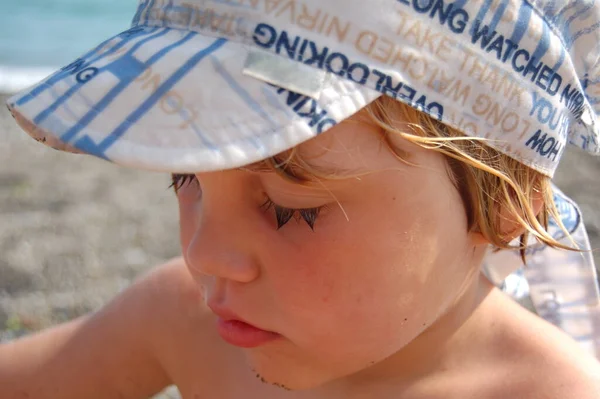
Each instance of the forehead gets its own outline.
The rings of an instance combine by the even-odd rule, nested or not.
[[[388,134],[390,143],[386,143],[386,135],[382,128],[376,124],[368,113],[363,110],[320,135],[296,147],[297,155],[311,166],[324,171],[331,171],[342,175],[346,174],[351,175],[385,169],[396,169],[400,167],[407,167],[406,163],[401,161],[390,149],[390,144],[401,158],[412,163],[429,163],[428,157],[437,156],[433,151],[424,149],[393,133]],[[409,132],[408,126],[400,122],[396,125],[397,131]]]

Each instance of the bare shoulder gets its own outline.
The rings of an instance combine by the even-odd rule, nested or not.
[[[182,333],[192,328],[198,333],[202,332],[202,327],[213,317],[205,305],[203,294],[199,284],[195,282],[188,270],[183,257],[178,257],[152,269],[144,279],[152,297],[152,309],[153,317],[156,321],[154,327],[158,334],[159,343],[162,348],[175,338],[173,334],[176,330]]]
[[[499,343],[496,353],[501,365],[498,369],[503,370],[501,374],[507,383],[502,394],[507,395],[507,391],[511,391],[511,395],[502,397],[558,399],[591,399],[600,398],[600,362],[590,354],[583,350],[578,343],[558,328],[526,310],[508,298],[497,297],[498,304],[502,306],[500,318],[506,321],[498,329],[496,339]],[[505,296],[501,292],[496,295]]]
[[[525,347],[531,355],[531,367],[534,371],[533,376],[542,384],[536,384],[536,395],[530,397],[570,399],[591,399],[600,398],[600,362],[589,353],[583,350],[579,344],[553,325],[541,320],[540,326],[532,328],[532,342],[528,342]]]

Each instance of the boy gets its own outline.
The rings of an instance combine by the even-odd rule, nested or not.
[[[559,17],[582,9],[544,7],[527,3],[492,4],[386,1],[374,2],[224,2],[141,2],[132,27],[8,103],[18,123],[35,138],[57,148],[89,153],[126,165],[171,172],[179,203],[182,257],[156,269],[99,312],[2,348],[2,386],[6,397],[145,397],[175,383],[184,397],[329,398],[598,397],[600,365],[562,332],[516,305],[497,290],[481,272],[490,247],[521,250],[527,260],[530,239],[564,251],[573,250],[547,228],[549,222],[560,225],[550,180],[567,140],[597,153],[596,116],[591,101],[594,76],[580,74],[581,42],[557,29]],[[522,31],[526,24],[542,27],[541,48]],[[552,65],[558,53],[570,61]]]

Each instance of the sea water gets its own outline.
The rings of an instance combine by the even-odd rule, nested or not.
[[[34,84],[58,68],[68,64],[79,56],[108,38],[121,32],[128,28],[137,6],[137,0],[0,0],[0,93],[13,93]]]

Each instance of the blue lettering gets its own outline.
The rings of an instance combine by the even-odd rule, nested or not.
[[[71,74],[75,73],[88,66],[83,59],[79,58],[74,61],[68,65],[60,69],[63,71],[70,72]]]
[[[320,120],[327,116],[327,110],[318,110],[318,105],[316,100],[306,97],[297,105],[293,108],[297,115],[301,117],[310,119],[309,126],[312,127],[319,123]],[[302,111],[307,102],[309,105],[309,109]]]
[[[445,25],[447,20],[454,14],[453,12],[454,4],[452,3],[447,6],[444,11],[444,3],[442,0],[438,0],[433,6],[429,15],[433,19],[437,12],[440,25]]]
[[[351,65],[350,65],[348,69],[348,78],[353,81],[360,84],[365,84],[367,81],[370,74],[370,70],[369,69],[365,64],[359,63],[355,63]],[[362,76],[358,77],[357,78],[353,72],[357,70],[361,70]]]
[[[86,83],[97,75],[99,71],[99,69],[95,67],[90,67],[81,71],[76,74],[76,80],[80,83]]]
[[[345,55],[338,52],[335,52],[330,54],[325,63],[327,71],[340,76],[344,77],[349,69],[349,60]],[[337,70],[334,70],[334,66],[332,66],[335,60],[339,60],[339,64]]]
[[[300,99],[304,97],[302,94],[296,93],[279,87],[278,92],[280,94],[283,92],[287,92],[287,98],[286,103],[288,106],[292,106],[295,103]]]
[[[362,63],[352,63],[348,56],[340,52],[330,52],[328,47],[319,49],[316,43],[298,36],[292,37],[285,31],[278,32],[272,27],[266,24],[260,24],[256,27],[253,37],[256,44],[261,47],[271,49],[278,54],[285,54],[291,59],[302,62],[307,65],[311,65],[360,84],[367,84],[371,74],[376,76],[375,89],[381,93],[392,97],[408,100],[412,105],[441,119],[443,114],[443,107],[437,103],[428,103],[425,96],[421,95],[415,104],[413,100],[417,94],[416,90],[402,82],[394,83],[392,76],[375,69],[371,70],[368,66]],[[336,123],[333,119],[327,118],[327,112],[318,108],[317,102],[301,94],[278,88],[278,94],[286,93],[286,105],[291,106],[298,116],[309,119],[309,127],[315,127],[319,130]],[[443,14],[437,5],[433,10],[440,14],[440,18],[446,21],[452,11],[449,7]]]
[[[413,7],[417,12],[424,13],[428,12],[431,8],[433,4],[433,0],[431,0],[425,6],[421,6],[419,3],[419,0],[413,0]]]
[[[535,62],[537,61],[535,57],[532,57],[528,62],[522,74],[526,78],[529,73],[532,73],[531,82],[535,81],[536,77],[540,70],[543,64],[541,61],[534,65]]]
[[[577,87],[573,86],[573,88],[570,83],[562,90],[560,101],[564,103],[567,107],[567,108],[573,112],[575,112],[581,108],[583,104],[584,98],[583,94],[579,91]]]
[[[378,79],[376,83],[376,90],[380,92],[381,92],[381,88],[384,81],[386,80],[387,76],[387,75],[375,69],[373,69],[372,72],[374,75],[378,77]]]
[[[469,19],[468,13],[463,9],[455,5],[455,3],[445,4],[444,0],[412,0],[412,8],[417,12],[423,14],[428,14],[429,18],[434,19],[437,14],[439,22],[442,26],[447,24],[451,31],[457,34],[461,34],[463,33]],[[410,6],[411,2],[408,0],[396,0],[400,3]]]
[[[488,45],[494,38],[497,34],[495,30],[488,34],[489,28],[488,24],[481,26],[481,21],[475,20],[472,26],[472,36],[471,40],[474,45],[481,39],[481,44],[480,42],[481,49],[485,49]]]
[[[405,84],[404,84],[402,88],[407,94],[402,93],[398,93],[398,96],[409,100],[412,102],[416,94],[416,90],[415,90],[411,87]]]
[[[318,51],[315,43],[311,41],[308,43],[311,50],[312,54],[311,58],[304,60],[303,62],[308,65],[316,64],[319,69],[323,69],[324,64],[329,50],[328,47],[324,47],[321,52]]]
[[[506,39],[505,38],[505,43],[507,46],[507,48],[502,58],[502,62],[506,62],[507,60],[511,55],[514,49],[515,50],[518,46],[518,44],[511,41],[512,40]]]
[[[554,72],[551,68],[544,64],[541,70],[536,81],[536,85],[546,91],[548,87],[547,84],[552,76]]]
[[[491,51],[495,51],[496,53],[496,57],[499,61],[500,60],[502,56],[502,50],[504,42],[504,36],[500,35],[486,48],[486,52],[490,53]]]
[[[547,100],[540,96],[534,91],[532,94],[533,105],[529,115],[531,116],[535,114],[539,122],[543,124],[547,124],[554,132],[556,129],[563,120],[567,118],[567,115],[563,112],[557,112],[558,110]]]
[[[442,120],[443,116],[444,110],[442,105],[436,102],[431,102],[427,107],[428,114],[435,117],[440,121]]]
[[[317,133],[320,134],[324,131],[336,125],[337,123],[338,122],[331,118],[326,118],[328,119],[323,119],[317,126]]]
[[[541,130],[537,130],[535,134],[528,139],[525,145],[535,151],[542,156],[546,157],[554,161],[556,160],[556,157],[560,155],[562,149],[562,145],[552,136],[548,136],[544,131],[543,135]]]
[[[312,128],[316,128],[317,133],[320,134],[331,127],[336,125],[338,123],[332,118],[328,117],[328,111],[320,108],[316,100],[300,94],[282,88],[278,88],[277,93],[280,94],[287,94],[286,99],[287,106],[293,106],[292,108],[297,115],[302,118],[308,119],[308,125]]]
[[[425,109],[426,98],[425,95],[423,95],[416,101],[415,105],[416,104],[418,109],[423,110]]]
[[[381,93],[389,95],[394,98],[397,98],[399,90],[401,89],[403,85],[401,81],[396,85],[394,86],[392,82],[392,77],[388,75],[386,77],[385,84]]]
[[[545,132],[542,137],[542,132],[539,128],[533,136],[532,136],[526,141],[525,145],[529,147],[534,150],[535,150],[540,147],[543,143],[547,136]]]
[[[62,68],[61,67],[61,71],[72,75],[75,74],[75,77],[78,83],[85,83],[92,79],[99,73],[99,69],[95,67],[89,67],[90,64],[85,62],[82,58],[78,58],[70,64]]]
[[[300,115],[299,111],[300,111],[301,107],[302,109],[306,103],[311,100],[313,101],[313,113],[315,110],[315,101],[308,97],[303,95],[300,95],[300,99],[297,103],[293,108],[294,111],[299,115],[304,117],[308,116],[306,114]]]
[[[450,18],[450,22],[448,25],[452,32],[456,34],[462,34],[464,31],[466,26],[469,19],[469,15],[465,10],[461,8],[456,8],[453,12]]]
[[[252,37],[254,41],[258,46],[269,49],[273,46],[276,40],[277,34],[276,30],[272,27],[263,23],[261,23],[256,26],[254,33]]]
[[[523,65],[517,65],[517,58],[522,55],[525,59],[525,61],[529,61],[530,55],[528,51],[524,49],[520,49],[515,52],[513,57],[512,60],[512,65],[513,69],[517,72],[521,72],[526,67]]]
[[[546,91],[552,96],[556,95],[560,88],[562,83],[562,79],[561,75],[556,72],[553,72],[553,74],[549,81],[547,85],[547,89]]]
[[[554,109],[551,103],[542,97],[538,96],[537,92],[533,91],[532,94],[532,98],[533,106],[531,110],[529,115],[532,116],[537,111],[537,118],[540,123],[545,124],[548,120],[552,112],[554,112]]]
[[[297,60],[302,62],[304,59],[304,54],[308,45],[310,41],[304,39],[298,53],[298,58]]]
[[[296,52],[300,39],[297,35],[291,45],[289,39],[287,32],[282,31],[277,41],[276,46],[276,53],[281,55],[281,49],[283,46],[289,58],[294,59],[296,54]]]

